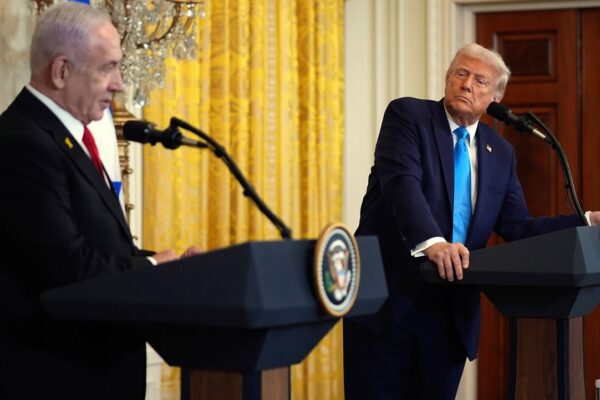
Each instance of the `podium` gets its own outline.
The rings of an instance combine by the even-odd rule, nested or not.
[[[433,263],[428,262],[421,265],[421,272],[428,283],[452,285],[477,285],[502,314],[511,318],[508,397],[519,399],[548,398],[585,400],[582,316],[592,312],[600,299],[600,227],[577,227],[470,252],[470,268],[465,272],[463,280],[449,283],[440,279]]]
[[[52,319],[117,322],[140,326],[148,341],[168,364],[182,367],[182,399],[196,400],[201,398],[260,399],[289,397],[289,366],[300,362],[339,320],[323,312],[316,298],[312,275],[315,241],[305,240],[289,241],[251,242],[183,259],[162,265],[93,279],[47,291],[42,294],[42,303]],[[361,266],[361,281],[355,304],[347,315],[352,316],[376,312],[387,297],[387,288],[377,239],[373,237],[358,237]]]

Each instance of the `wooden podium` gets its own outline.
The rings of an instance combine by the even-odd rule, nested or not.
[[[421,265],[421,271],[428,282],[451,285],[477,285],[501,313],[511,319],[508,397],[515,399],[585,399],[582,317],[592,312],[600,299],[600,227],[578,227],[474,251],[470,255],[470,265],[462,280],[449,283],[440,279],[433,264],[428,262]]]
[[[47,291],[42,296],[44,307],[52,318],[58,319],[133,324],[142,328],[149,342],[168,364],[182,367],[182,400],[218,399],[289,399],[289,366],[300,362],[338,320],[322,311],[313,288],[312,270],[315,241],[287,241],[249,242],[155,267],[94,279]],[[377,238],[373,237],[358,237],[361,264],[361,280],[357,298],[349,316],[376,312],[388,296]]]

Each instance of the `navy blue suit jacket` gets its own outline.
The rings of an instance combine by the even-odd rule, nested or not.
[[[357,322],[377,332],[398,322],[427,285],[419,274],[418,265],[426,259],[411,257],[410,252],[417,244],[439,235],[451,243],[452,233],[453,183],[453,139],[442,102],[401,97],[391,102],[385,113],[375,151],[375,160],[369,178],[367,191],[363,200],[357,235],[377,235],[379,238],[390,296],[387,302],[377,314],[356,319]],[[515,168],[515,156],[513,147],[488,126],[480,121],[476,134],[478,170],[476,203],[465,245],[471,250],[485,247],[487,240],[493,231],[508,241],[578,225],[580,220],[576,215],[550,218],[532,218],[528,211]],[[472,359],[476,356],[479,335],[480,317],[479,291],[475,289],[455,286],[450,288],[458,328],[468,356]]]

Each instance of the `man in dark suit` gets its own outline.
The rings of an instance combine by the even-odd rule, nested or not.
[[[49,8],[38,20],[31,45],[31,80],[0,118],[0,251],[2,258],[0,265],[0,399],[143,399],[145,392],[145,341],[132,327],[101,324],[51,321],[43,312],[39,298],[44,290],[91,278],[147,267],[178,258],[172,250],[155,253],[140,251],[134,244],[116,195],[104,170],[86,125],[100,119],[115,93],[124,90],[119,68],[122,56],[119,35],[107,14],[83,4],[65,3]],[[189,248],[186,254],[197,253],[197,248]]]
[[[444,99],[438,102],[408,98],[393,100],[385,112],[375,152],[375,157],[362,207],[357,235],[378,235],[390,296],[378,314],[344,321],[345,385],[346,399],[454,399],[466,358],[475,359],[477,352],[480,322],[479,292],[473,288],[427,285],[417,269],[424,256],[436,264],[441,278],[450,281],[462,279],[469,262],[469,249],[484,248],[492,230],[508,241],[583,224],[577,215],[533,219],[527,210],[521,186],[516,175],[514,150],[503,138],[479,120],[491,101],[500,101],[511,73],[498,54],[475,44],[468,44],[458,51],[447,72]],[[586,213],[587,223],[600,224],[600,212]],[[457,155],[460,143],[468,157]],[[464,168],[458,164],[461,157],[465,160]]]

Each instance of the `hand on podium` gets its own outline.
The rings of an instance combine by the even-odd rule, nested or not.
[[[443,242],[441,243],[437,243],[424,250],[425,255],[427,256],[429,260],[436,264],[440,278],[452,282],[456,276],[456,280],[463,280],[463,269],[467,269],[469,265],[469,250],[461,243],[449,243]]]
[[[180,257],[183,258],[192,256],[204,253],[204,250],[200,247],[196,245],[192,245],[183,252]]]
[[[187,257],[203,253],[204,252],[200,247],[196,245],[192,245],[185,250],[181,255],[177,255],[177,254],[174,250],[170,249],[159,252],[153,255],[152,257],[156,262],[157,265]]]

